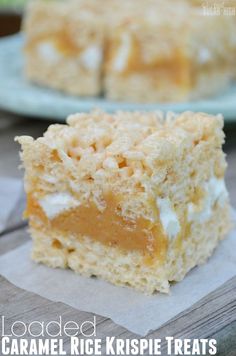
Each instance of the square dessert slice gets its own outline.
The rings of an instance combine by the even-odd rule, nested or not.
[[[206,261],[230,227],[229,201],[224,181],[226,164],[222,146],[224,139],[222,117],[188,112],[178,115],[170,114],[166,117],[161,113],[139,113],[119,112],[114,115],[96,111],[89,114],[76,114],[69,117],[66,125],[59,124],[51,125],[43,136],[35,140],[31,137],[25,136],[16,138],[22,147],[21,157],[25,168],[25,187],[27,195],[27,204],[26,215],[29,219],[30,229],[33,240],[32,259],[52,267],[70,268],[76,272],[86,276],[97,276],[116,285],[128,285],[146,293],[151,293],[155,291],[168,292],[171,281],[180,281],[191,268]]]
[[[206,1],[198,0],[191,0],[192,5],[201,8],[202,14],[207,17],[211,16],[218,17],[220,16],[228,19],[228,25],[231,25],[231,30],[229,30],[229,39],[232,45],[232,50],[228,52],[228,56],[231,60],[232,72],[232,78],[236,80],[236,64],[235,66],[236,58],[236,43],[235,39],[236,25],[236,0],[227,0],[223,1],[219,0],[210,0]],[[188,1],[190,0],[185,0]]]
[[[98,15],[96,17],[97,7],[97,1],[89,0],[47,1],[37,0],[29,3],[26,13],[23,25],[26,37],[25,54],[25,70],[27,78],[36,83],[60,90],[73,95],[95,95],[100,93],[101,89],[101,74],[103,51],[103,26]]]
[[[107,96],[112,99],[132,102],[181,101],[203,98],[223,90],[230,82],[232,67],[230,60],[234,40],[233,19],[226,16],[204,16],[201,8],[189,4],[185,1],[179,1],[176,7],[170,2],[152,1],[139,2],[139,9],[133,10],[134,16],[124,17],[122,22],[111,27],[106,53],[105,74],[105,91]]]

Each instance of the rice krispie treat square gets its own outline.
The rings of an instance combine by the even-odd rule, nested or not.
[[[86,0],[48,1],[36,0],[30,2],[27,8],[23,26],[26,38],[25,53],[25,72],[28,79],[36,83],[60,90],[73,95],[98,95],[101,91],[101,79],[104,37],[103,23],[97,14],[99,9],[99,1],[95,0]]]
[[[188,112],[179,115],[169,114],[165,118],[162,113],[139,113],[119,112],[113,115],[97,111],[87,114],[76,114],[69,117],[66,125],[55,124],[49,127],[44,136],[35,140],[31,137],[25,136],[16,138],[22,147],[21,157],[25,168],[25,188],[27,195],[27,204],[26,215],[29,219],[30,229],[33,240],[32,259],[52,267],[69,268],[85,276],[96,276],[117,285],[127,285],[146,293],[152,293],[156,291],[169,292],[170,282],[182,280],[189,270],[205,261],[213,252],[220,240],[224,238],[230,227],[230,213],[228,196],[224,180],[226,165],[225,156],[222,150],[224,139],[222,117]]]
[[[236,42],[235,38],[236,26],[236,0],[227,0],[223,1],[219,0],[191,0],[191,4],[200,8],[203,15],[205,16],[224,17],[228,20],[231,25],[231,29],[229,31],[229,39],[231,39],[233,49],[227,53],[229,59],[231,59],[231,69],[232,77],[235,81],[236,77]],[[190,0],[185,0],[188,1]]]
[[[179,1],[175,6],[169,1],[148,0],[144,2],[137,0],[137,9],[133,9],[132,13],[128,11],[121,22],[111,27],[106,51],[105,70],[105,92],[108,98],[116,100],[134,102],[174,102],[190,100],[194,100],[215,94],[229,85],[232,75],[232,63],[230,59],[235,48],[234,29],[234,18],[227,16],[204,16],[202,9],[197,6],[193,6],[185,1]]]

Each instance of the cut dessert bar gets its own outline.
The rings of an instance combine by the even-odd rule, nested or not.
[[[23,26],[26,38],[25,55],[25,70],[27,78],[33,82],[64,91],[69,94],[93,96],[104,92],[106,97],[117,100],[141,102],[183,101],[200,98],[217,93],[229,85],[235,65],[236,46],[235,39],[235,16],[205,16],[198,0],[178,0],[178,5],[174,6],[171,1],[153,0],[110,0],[108,5],[105,0],[78,0],[56,1],[33,0],[28,6]]]
[[[228,56],[231,60],[232,72],[232,78],[236,80],[236,64],[235,66],[236,58],[236,43],[235,39],[236,25],[236,0],[227,0],[223,1],[219,0],[209,0],[205,1],[199,0],[191,0],[192,5],[200,7],[203,15],[207,17],[211,17],[212,16],[217,17],[221,16],[226,18],[230,22],[232,27],[229,33],[229,37],[231,37],[233,49],[232,51],[229,51]],[[185,0],[188,1],[190,0]]]
[[[96,16],[97,8],[97,1],[91,0],[45,1],[36,0],[29,3],[27,10],[23,27],[25,32],[26,39],[25,54],[25,69],[26,75],[31,81],[75,95],[95,95],[100,93],[101,89],[101,75],[103,51],[103,26],[99,16]]]
[[[228,16],[204,16],[201,8],[192,6],[185,1],[179,1],[175,7],[171,2],[153,1],[149,0],[140,5],[140,11],[136,11],[134,16],[127,17],[117,26],[113,26],[109,32],[108,48],[106,49],[105,78],[105,91],[107,96],[112,99],[124,101],[143,102],[182,101],[196,99],[215,94],[229,85],[232,74],[232,65],[229,60],[235,45],[234,33],[234,20]]]
[[[222,117],[188,112],[179,115],[169,114],[165,118],[162,113],[137,113],[121,112],[110,114],[96,111],[89,114],[76,114],[69,117],[66,125],[57,124],[50,126],[44,136],[35,140],[31,137],[25,136],[16,138],[22,146],[21,156],[25,169],[25,187],[27,194],[27,204],[26,215],[29,219],[30,229],[33,240],[33,259],[53,267],[70,268],[84,276],[97,276],[116,285],[128,285],[148,294],[155,291],[168,292],[171,281],[180,281],[191,268],[206,261],[222,238],[224,238],[230,227],[230,215],[228,196],[224,181],[226,162],[222,147],[224,139]]]

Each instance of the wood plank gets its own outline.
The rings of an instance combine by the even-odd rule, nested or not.
[[[46,121],[40,122],[33,120],[25,119],[17,116],[4,113],[0,111],[0,151],[1,155],[0,164],[0,177],[3,176],[8,177],[8,176],[17,178],[22,179],[24,171],[19,169],[20,162],[19,155],[19,151],[20,147],[14,140],[15,136],[24,134],[34,136],[32,137],[36,137],[41,136],[50,123]],[[25,205],[25,198],[23,194],[14,210],[9,218],[6,228],[7,231],[26,224],[22,219],[22,215]]]
[[[21,227],[23,228],[16,228],[15,230],[8,233],[3,234],[0,239],[0,256],[16,248],[29,241],[31,239],[27,230],[29,228],[25,227]]]
[[[236,137],[235,140],[235,149],[233,150],[228,151],[227,156],[228,170],[227,168],[225,180],[226,178],[226,184],[229,192],[230,200],[232,205],[236,210]]]
[[[217,355],[228,356],[235,356],[236,354],[236,320],[229,325],[225,327],[224,327],[218,332],[212,335],[212,338],[215,338],[218,342],[218,351]]]
[[[0,118],[0,122],[3,120],[9,122],[9,125],[4,129],[0,130],[0,150],[1,154],[0,165],[0,176],[23,177],[23,170],[19,170],[20,161],[19,156],[19,151],[20,147],[18,143],[14,142],[15,136],[25,135],[29,135],[35,137],[41,136],[46,129],[50,123],[46,121],[41,121],[26,119],[12,115],[2,113]]]

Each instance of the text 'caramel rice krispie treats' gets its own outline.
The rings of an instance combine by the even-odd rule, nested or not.
[[[30,2],[26,12],[23,26],[26,38],[25,53],[25,70],[27,78],[32,81],[70,94],[93,96],[103,92],[110,99],[135,102],[182,101],[203,98],[222,90],[230,84],[232,77],[232,64],[236,57],[235,22],[232,16],[204,16],[202,9],[193,2],[179,0],[174,4],[169,0],[109,0],[109,7],[106,0],[78,0],[56,1],[35,0]]]
[[[35,140],[31,137],[22,136],[15,139],[22,145],[21,158],[25,168],[25,188],[27,195],[26,217],[28,217],[33,241],[32,259],[52,267],[69,268],[85,276],[96,276],[117,285],[128,285],[147,294],[155,291],[168,292],[172,281],[181,281],[190,269],[206,261],[222,238],[224,238],[230,227],[230,209],[224,178],[226,163],[222,147],[224,140],[222,117],[198,113],[169,114],[165,117],[161,112],[148,113],[120,112],[109,114],[99,111],[95,111],[88,114],[76,114],[69,117],[66,125],[58,124],[51,125],[43,136]]]

